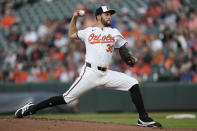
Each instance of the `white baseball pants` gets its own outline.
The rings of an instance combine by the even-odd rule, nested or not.
[[[98,86],[101,87],[99,86],[103,87],[117,90],[128,91],[133,85],[138,84],[138,81],[136,79],[125,74],[120,72],[110,70],[102,71],[98,70],[96,66],[88,67],[85,64],[82,68],[79,76],[72,85],[69,89],[68,91],[63,94],[64,99],[67,104],[78,98],[85,93],[94,88]]]

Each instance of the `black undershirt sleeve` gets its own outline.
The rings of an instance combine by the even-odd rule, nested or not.
[[[127,61],[130,57],[131,59],[131,56],[127,48],[126,49],[126,45],[127,43],[124,44],[124,45],[119,48],[119,52],[121,57],[124,61]]]
[[[126,44],[128,43],[125,43],[124,45],[119,48],[119,52],[122,59],[122,60],[126,62],[126,64],[130,65],[131,66],[135,65],[134,64],[132,61],[133,57],[132,56],[129,52],[130,51],[126,48]]]

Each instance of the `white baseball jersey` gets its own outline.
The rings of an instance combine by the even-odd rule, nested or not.
[[[119,48],[125,44],[127,42],[120,33],[117,29],[115,29],[108,27],[103,28],[95,27],[89,27],[83,30],[79,30],[77,33],[78,37],[83,41],[84,41],[86,48],[86,62],[90,63],[92,65],[90,66],[86,66],[86,63],[83,67],[79,76],[72,85],[67,92],[64,93],[63,96],[66,103],[69,103],[74,100],[78,98],[85,93],[90,90],[98,86],[100,86],[113,89],[126,91],[136,84],[138,84],[138,81],[136,79],[129,76],[123,73],[114,71],[107,69],[106,71],[102,71],[97,68],[100,67],[108,67],[111,61],[114,48]]]
[[[103,28],[95,27],[88,27],[88,28],[78,31],[78,37],[83,41],[84,41],[86,48],[86,61],[90,63],[95,64],[99,66],[104,67],[109,66],[110,63],[112,58],[112,55],[114,48],[119,48],[127,42],[120,33],[117,29],[108,27]]]

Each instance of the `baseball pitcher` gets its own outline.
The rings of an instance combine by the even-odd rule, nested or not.
[[[159,127],[163,126],[160,123],[156,122],[150,117],[148,115],[145,110],[142,97],[140,91],[138,81],[134,78],[120,72],[113,71],[108,68],[112,58],[112,54],[115,49],[119,50],[120,56],[128,65],[132,67],[137,61],[137,59],[131,55],[126,47],[127,42],[117,29],[110,27],[111,23],[111,17],[115,12],[115,11],[106,6],[102,6],[97,8],[95,14],[96,19],[99,25],[95,27],[89,27],[82,30],[78,30],[76,26],[76,21],[79,16],[84,16],[84,11],[75,11],[71,20],[68,34],[69,38],[74,39],[79,39],[83,41],[85,45],[86,49],[86,56],[84,65],[81,70],[81,72],[79,76],[72,85],[67,92],[60,96],[56,96],[48,99],[40,103],[36,104],[29,103],[19,109],[15,113],[15,118],[22,118],[25,116],[35,114],[39,110],[44,108],[63,104],[67,104],[78,98],[85,93],[94,88],[98,86],[101,86],[106,88],[110,88],[116,90],[129,91],[131,95],[132,100],[136,107],[139,114],[139,119],[137,123],[138,126]]]

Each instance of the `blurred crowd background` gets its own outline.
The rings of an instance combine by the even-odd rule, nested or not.
[[[193,0],[69,0],[71,1],[63,0],[1,0],[0,5],[0,82],[7,82],[21,83],[34,82],[49,82],[53,81],[68,82],[72,82],[78,75],[80,70],[84,63],[85,55],[85,46],[83,42],[79,40],[73,40],[69,39],[67,34],[70,20],[74,10],[84,9],[86,12],[86,16],[78,19],[77,25],[80,30],[89,26],[96,26],[96,22],[94,14],[95,9],[102,5],[107,5],[116,10],[117,14],[112,17],[112,27],[117,28],[128,41],[128,47],[132,54],[139,59],[138,63],[132,68],[126,65],[120,58],[119,53],[115,51],[113,60],[110,67],[113,70],[119,71],[135,77],[141,82],[190,82],[197,83],[197,1]]]

